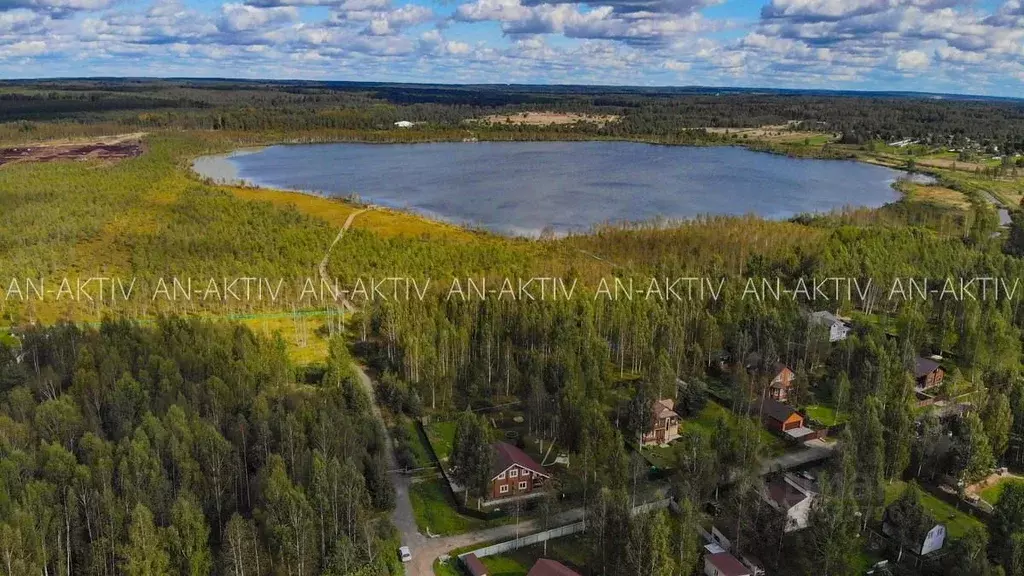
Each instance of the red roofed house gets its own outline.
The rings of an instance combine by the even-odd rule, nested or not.
[[[760,354],[755,352],[747,356],[744,365],[750,376],[759,378],[765,375],[770,377],[765,388],[765,396],[780,402],[787,402],[790,390],[793,384],[795,373],[783,363],[777,362],[770,365],[765,365]]]
[[[554,560],[541,558],[537,560],[526,576],[580,576],[578,573],[559,562]]]
[[[671,399],[663,399],[657,401],[652,404],[651,412],[652,420],[652,429],[648,432],[644,434],[642,444],[645,446],[657,444],[665,444],[679,438],[678,428],[679,416],[674,410],[674,401]]]
[[[777,363],[774,367],[774,374],[769,384],[767,392],[769,397],[780,402],[787,402],[789,392],[792,387],[792,381],[795,373],[782,363]]]
[[[704,557],[704,574],[707,576],[751,576],[751,571],[743,564],[733,556],[727,552],[721,552],[713,554],[706,554]]]
[[[493,445],[494,455],[492,467],[491,498],[500,499],[530,493],[537,487],[542,486],[551,476],[544,471],[542,466],[538,464],[528,455],[516,446],[503,442],[498,442]]]

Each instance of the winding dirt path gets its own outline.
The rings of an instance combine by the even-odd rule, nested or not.
[[[322,282],[327,285],[331,285],[327,273],[327,266],[332,252],[334,248],[343,238],[348,229],[349,229],[357,216],[363,213],[373,209],[373,206],[357,210],[349,214],[341,229],[328,249],[318,267],[319,272]],[[355,312],[355,307],[347,299],[344,295],[339,295],[343,307],[349,312]]]

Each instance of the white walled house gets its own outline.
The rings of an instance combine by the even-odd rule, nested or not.
[[[813,503],[818,494],[812,483],[799,478],[789,473],[785,473],[781,476],[767,482],[762,488],[761,495],[764,500],[786,516],[786,524],[783,532],[791,532],[807,528],[810,524],[810,514]]]
[[[829,332],[829,342],[835,342],[846,339],[851,329],[849,325],[834,314],[827,311],[818,311],[809,314],[809,323],[816,326],[824,326],[828,328]]]

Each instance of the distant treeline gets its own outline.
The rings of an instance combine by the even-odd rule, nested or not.
[[[842,134],[845,143],[912,138],[937,146],[961,147],[971,145],[996,152],[1024,151],[1024,102],[1013,100],[944,98],[883,93],[809,92],[613,87],[461,86],[355,83],[271,82],[215,80],[106,80],[26,81],[0,83],[0,122],[22,122],[26,131],[32,131],[32,123],[53,120],[78,123],[115,122],[138,129],[170,128],[251,131],[340,129],[363,130],[390,128],[398,119],[424,123],[417,130],[449,129],[456,126],[476,131],[517,129],[535,132],[584,130],[611,137],[671,137],[683,130],[707,127],[749,127],[783,125]],[[465,120],[493,114],[512,114],[526,109],[618,115],[622,120],[602,126],[525,127],[466,125]]]

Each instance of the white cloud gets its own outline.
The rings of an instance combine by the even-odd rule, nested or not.
[[[666,60],[663,64],[664,68],[671,71],[680,73],[689,71],[692,66],[690,63],[673,60]]]
[[[924,52],[917,50],[902,51],[898,55],[896,63],[897,69],[902,70],[922,70],[926,68],[930,65],[930,57]]]
[[[716,28],[715,23],[704,20],[699,13],[691,13],[684,16],[646,12],[618,13],[613,5],[592,2],[588,10],[581,10],[579,5],[571,3],[546,3],[525,5],[519,0],[476,0],[456,8],[455,18],[464,22],[493,21],[502,23],[502,30],[508,34],[561,34],[570,38],[591,39],[612,39],[635,44],[663,42],[672,37],[708,32]]]
[[[293,7],[284,7],[262,8],[236,3],[229,3],[222,6],[222,14],[221,29],[231,32],[249,31],[263,28],[271,24],[279,24],[297,21],[299,17],[298,10]]]
[[[723,0],[495,0],[431,0],[399,5],[405,0],[214,0],[210,3],[157,0],[142,5],[121,0],[0,0],[0,74],[25,75],[24,70],[62,70],[72,75],[121,73],[243,75],[283,74],[290,77],[415,78],[432,81],[629,82],[674,82],[683,74],[693,83],[839,87],[872,87],[875,79],[905,88],[922,89],[941,81],[948,86],[1013,94],[1024,93],[1018,79],[1024,71],[1024,7],[1021,0],[1005,0],[998,5],[969,0],[731,0],[757,21],[715,19],[706,8]],[[725,29],[740,32],[724,38],[712,32]]]
[[[48,51],[46,43],[40,40],[34,40],[32,41],[21,41],[6,45],[0,49],[0,58],[13,57],[38,56],[44,54]]]

